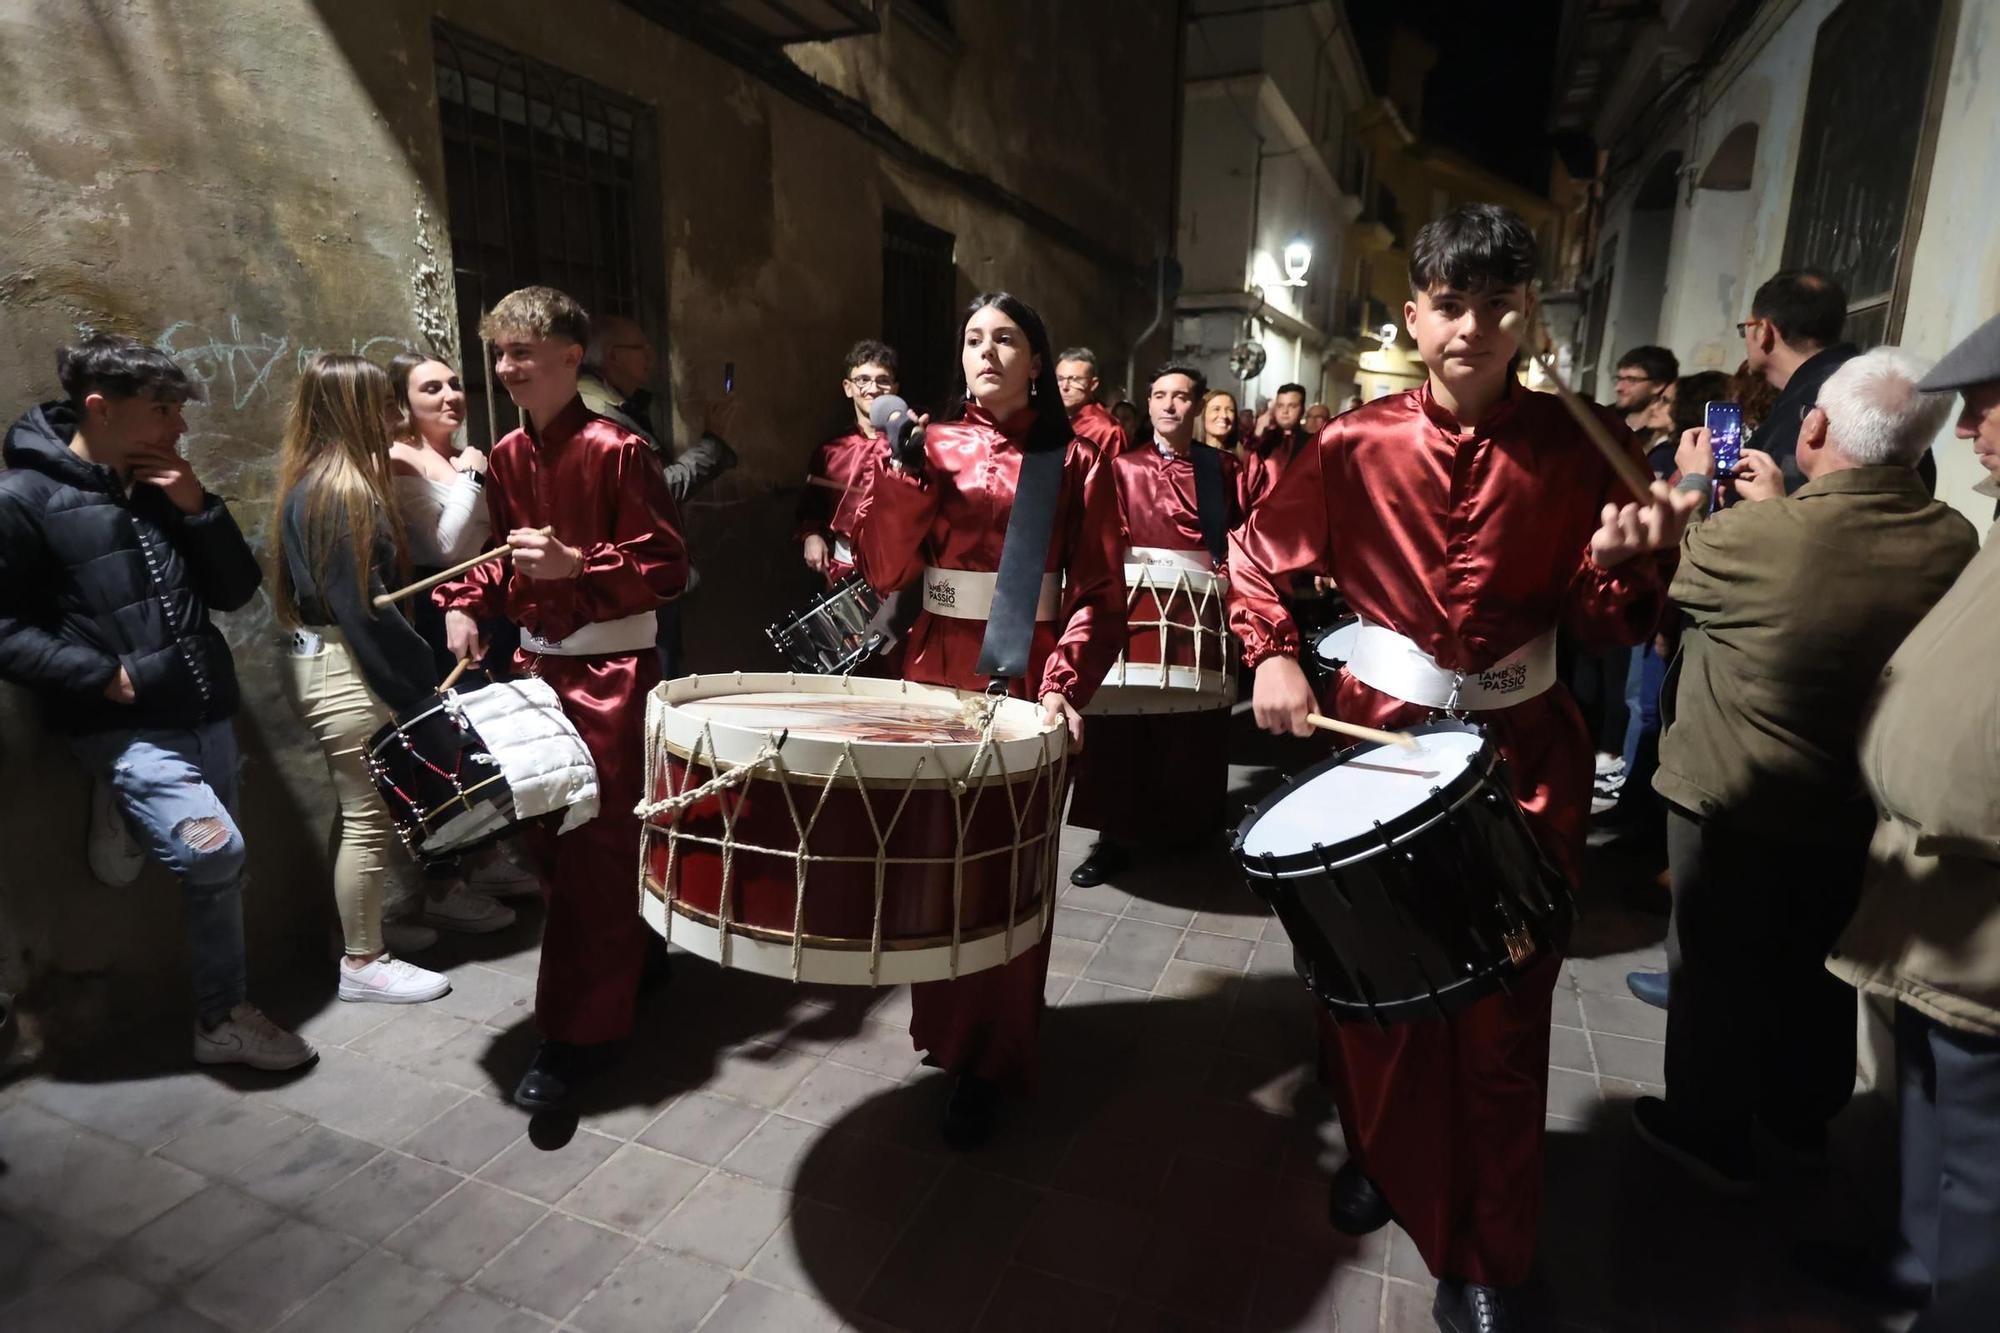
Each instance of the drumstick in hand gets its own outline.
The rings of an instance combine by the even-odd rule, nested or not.
[[[479,565],[508,555],[512,549],[510,545],[504,544],[419,581],[373,598],[373,605],[379,609],[431,588]],[[543,536],[552,535],[552,525],[534,530]]]
[[[1346,722],[1316,713],[1307,713],[1306,721],[1313,727],[1364,740],[1393,745],[1410,750],[1417,749],[1417,739],[1408,732],[1383,730]]]
[[[1540,324],[1518,311],[1509,311],[1500,321],[1501,330],[1521,343],[1522,349],[1537,360],[1557,390],[1557,395],[1624,484],[1642,505],[1655,501],[1651,488],[1651,480],[1627,451],[1614,440],[1591,406],[1583,402],[1562,379],[1551,355],[1540,348],[1535,337]]]

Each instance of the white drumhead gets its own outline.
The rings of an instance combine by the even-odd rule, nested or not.
[[[885,697],[831,698],[825,694],[777,690],[724,695],[692,700],[680,706],[692,718],[761,731],[789,731],[794,738],[834,741],[863,740],[876,744],[978,743],[986,701],[980,696],[898,698]],[[1024,725],[1031,720],[1010,712],[996,719],[995,736],[1002,740],[1030,739],[1040,728]]]
[[[1376,823],[1391,823],[1431,799],[1432,788],[1444,788],[1461,777],[1482,749],[1482,735],[1469,731],[1447,731],[1416,736],[1415,751],[1392,745],[1369,745],[1338,765],[1291,789],[1250,827],[1240,849],[1246,858],[1309,853],[1315,843],[1330,847],[1371,831]]]
[[[1354,620],[1320,636],[1315,646],[1315,650],[1320,660],[1328,666],[1338,666],[1351,659],[1354,645],[1360,629],[1360,620]]]

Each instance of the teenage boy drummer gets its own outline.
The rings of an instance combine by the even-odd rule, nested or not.
[[[1513,376],[1519,344],[1500,329],[1508,312],[1529,312],[1538,247],[1521,218],[1494,204],[1458,207],[1422,229],[1409,252],[1412,295],[1404,314],[1429,371],[1427,384],[1342,415],[1297,457],[1231,540],[1231,624],[1255,673],[1253,712],[1266,731],[1309,735],[1305,714],[1319,705],[1297,662],[1298,631],[1279,594],[1301,572],[1333,577],[1383,652],[1358,652],[1333,685],[1329,710],[1350,721],[1388,728],[1421,723],[1452,701],[1494,737],[1531,830],[1573,883],[1579,873],[1592,781],[1592,748],[1573,700],[1555,678],[1554,643],[1559,626],[1602,645],[1640,643],[1659,619],[1675,547],[1695,497],[1658,485],[1650,502],[1637,505],[1556,396],[1527,392]],[[1484,998],[1448,1019],[1389,1026],[1323,1024],[1324,1055],[1351,1155],[1333,1182],[1334,1224],[1357,1235],[1397,1218],[1440,1283],[1434,1313],[1440,1329],[1485,1333],[1514,1328],[1505,1292],[1529,1276],[1539,1212],[1551,997],[1561,962],[1553,953],[1531,964],[1512,990]],[[1629,434],[1607,414],[1613,439]]]
[[[455,656],[481,658],[479,622],[505,616],[523,629],[516,665],[551,685],[598,767],[598,816],[561,837],[536,829],[550,888],[535,1008],[543,1043],[515,1092],[515,1102],[532,1111],[557,1106],[616,1057],[632,1028],[648,933],[632,898],[632,876],[641,838],[634,809],[641,798],[645,698],[662,676],[655,646],[657,609],[686,588],[688,561],[672,493],[646,439],[588,411],[578,393],[579,368],[589,336],[589,317],[572,298],[549,287],[527,287],[505,296],[481,322],[481,336],[495,348],[494,373],[529,423],[505,436],[491,452],[485,490],[494,533],[506,533],[512,558],[483,564],[432,594],[446,613],[447,642]]]

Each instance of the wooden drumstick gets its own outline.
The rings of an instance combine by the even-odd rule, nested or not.
[[[1572,391],[1560,374],[1551,355],[1538,346],[1539,321],[1518,311],[1509,311],[1500,321],[1501,330],[1517,340],[1525,350],[1538,361],[1556,389],[1559,398],[1623,483],[1642,504],[1653,502],[1652,481],[1625,449],[1614,440],[1595,411]]]
[[[449,692],[467,670],[476,665],[475,659],[468,657],[459,660],[452,670],[439,686],[438,693]]]
[[[807,485],[815,486],[845,492],[856,488],[829,478],[809,474],[805,481]]]
[[[1360,739],[1398,746],[1412,751],[1417,748],[1417,739],[1409,732],[1389,731],[1350,723],[1315,713],[1307,713],[1306,721],[1313,727]]]
[[[399,589],[373,598],[373,605],[379,609],[431,588],[479,565],[508,555],[512,548],[507,543]],[[552,525],[533,530],[543,536],[552,535]]]

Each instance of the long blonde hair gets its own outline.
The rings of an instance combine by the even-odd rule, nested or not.
[[[388,466],[389,416],[393,402],[389,378],[380,366],[360,356],[323,352],[309,361],[302,374],[284,428],[271,541],[275,574],[274,602],[279,623],[290,627],[299,624],[297,600],[283,546],[283,509],[294,488],[305,486],[305,562],[316,584],[324,587],[339,524],[327,522],[330,509],[339,511],[352,538],[355,577],[364,594],[370,585],[376,540],[386,531],[394,549],[398,573],[408,574],[407,536],[391,495]]]

